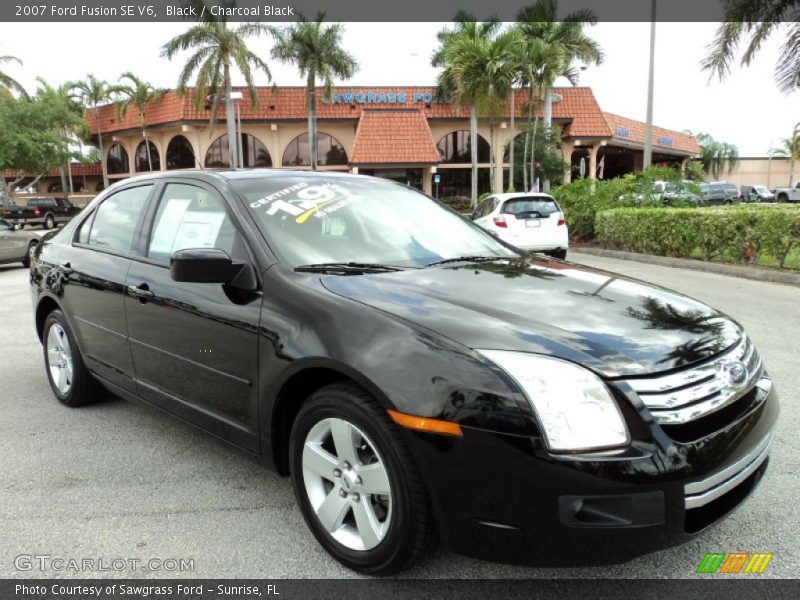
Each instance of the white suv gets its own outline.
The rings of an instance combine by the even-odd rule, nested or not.
[[[561,208],[552,196],[542,193],[508,193],[489,196],[480,202],[471,215],[472,220],[481,227],[495,234],[504,241],[523,250],[544,252],[559,259],[566,258],[568,246],[568,231]]]

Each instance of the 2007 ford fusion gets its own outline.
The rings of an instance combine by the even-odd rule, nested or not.
[[[31,280],[37,330],[52,391],[64,406],[78,407],[103,397],[103,387],[124,398],[161,409],[238,447],[292,480],[298,504],[313,535],[330,554],[349,567],[369,574],[390,574],[409,566],[439,539],[452,550],[489,559],[545,565],[619,561],[688,539],[735,508],[756,485],[766,469],[779,404],[771,381],[754,345],[736,321],[690,298],[620,276],[518,251],[421,193],[388,181],[347,174],[255,170],[173,172],[127,180],[106,190],[63,229],[45,237],[32,261]]]

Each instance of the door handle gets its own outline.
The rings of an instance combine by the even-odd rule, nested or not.
[[[138,286],[127,286],[127,290],[128,294],[132,296],[137,298],[139,302],[143,304],[150,300],[154,298],[154,293],[149,290],[149,284],[143,283]]]

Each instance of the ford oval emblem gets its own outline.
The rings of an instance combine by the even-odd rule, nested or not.
[[[721,366],[722,377],[729,386],[737,389],[743,387],[746,383],[748,379],[748,372],[746,366],[740,361],[732,361]]]

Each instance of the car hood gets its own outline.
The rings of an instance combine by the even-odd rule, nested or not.
[[[565,262],[541,259],[517,259],[508,261],[463,264],[373,275],[351,276],[324,276],[321,283],[329,291],[417,324],[471,348],[510,350],[546,354],[582,364],[608,377],[658,372],[686,365],[717,354],[738,341],[742,333],[737,324],[714,309],[680,294],[611,273]]]

